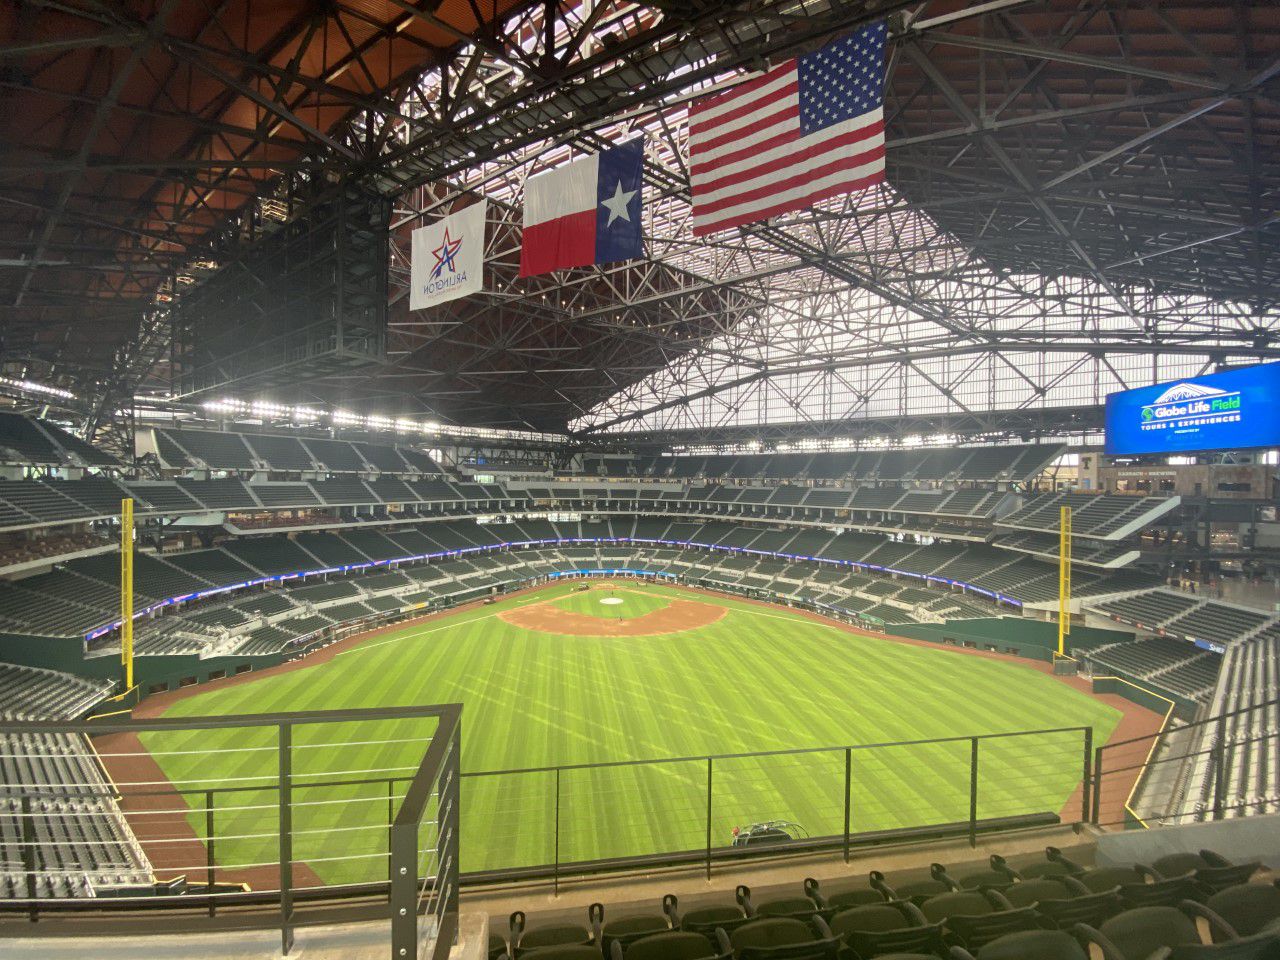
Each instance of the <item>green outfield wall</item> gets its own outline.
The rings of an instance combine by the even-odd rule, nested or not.
[[[1056,623],[1013,617],[998,617],[947,621],[941,625],[900,625],[893,628],[894,633],[915,639],[1015,655],[1037,660],[1051,661],[1058,644]],[[1073,626],[1068,642],[1068,654],[1080,653],[1104,644],[1132,640],[1134,635],[1128,632],[1077,626]]]

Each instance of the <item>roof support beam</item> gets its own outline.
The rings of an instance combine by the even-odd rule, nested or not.
[[[79,167],[67,175],[52,208],[52,212],[45,220],[32,258],[34,262],[44,259],[48,244],[60,222],[67,203],[83,175],[87,161],[122,92],[146,54],[162,35],[167,21],[181,0],[165,0],[146,25],[144,40],[135,44],[125,63],[114,72],[107,92],[98,103],[86,128],[81,134],[80,146],[75,157]],[[34,276],[34,268],[25,275],[14,299],[14,305],[21,305]]]

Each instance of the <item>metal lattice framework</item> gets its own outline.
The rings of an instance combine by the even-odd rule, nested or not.
[[[1280,261],[1274,199],[1280,179],[1280,13],[1273,5],[1107,0],[880,3],[846,0],[656,3],[591,0],[506,5],[451,23],[437,3],[333,4],[329,12],[296,17],[270,36],[251,36],[232,22],[250,13],[249,1],[225,6],[202,25],[167,20],[167,3],[122,25],[83,8],[75,14],[99,30],[61,43],[75,52],[115,50],[114,67],[154,74],[157,55],[223,89],[223,109],[209,95],[193,148],[164,159],[104,155],[98,130],[62,138],[69,187],[14,193],[33,220],[4,234],[20,264],[3,271],[5,348],[91,385],[93,423],[106,423],[130,389],[165,390],[163,295],[199,257],[235,257],[228,241],[289,202],[291,181],[360,176],[399,198],[392,239],[392,314],[386,367],[300,384],[284,401],[337,402],[387,413],[423,412],[460,422],[556,429],[569,424],[587,437],[702,443],[771,435],[929,432],[1036,434],[1093,427],[1102,395],[1119,387],[1280,356]],[[892,16],[885,104],[889,184],[813,211],[694,243],[689,230],[685,121],[687,100],[879,14]],[[530,174],[638,132],[646,138],[645,260],[527,280],[516,277],[523,184]],[[488,295],[411,315],[405,297],[409,230],[480,193],[492,199]],[[93,310],[121,323],[95,323],[95,336],[118,337],[112,374],[64,346],[80,342],[69,318],[90,291]],[[126,81],[79,92],[108,129],[123,109],[158,125],[174,105],[138,107]],[[148,163],[154,191],[96,214],[74,203],[87,187],[132,178]],[[28,40],[3,50],[7,61],[53,69],[64,48]],[[11,186],[39,161],[12,154],[0,173]],[[61,239],[72,224],[98,238],[82,255]],[[57,289],[40,284],[55,247],[69,262],[46,273],[62,279]],[[227,110],[247,105],[257,122],[232,124]],[[108,294],[114,279],[128,283],[132,296]],[[417,40],[412,51],[391,46],[405,32]]]

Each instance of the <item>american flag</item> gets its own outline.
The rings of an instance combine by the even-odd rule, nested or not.
[[[701,236],[809,207],[824,199],[864,188],[884,180],[883,57],[886,27],[882,21],[869,25],[814,52],[776,66],[763,75],[723,93],[690,104],[689,139],[694,236]]]

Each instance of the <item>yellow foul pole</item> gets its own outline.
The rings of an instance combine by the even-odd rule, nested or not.
[[[1072,510],[1070,506],[1062,506],[1060,514],[1060,546],[1059,569],[1060,579],[1058,621],[1058,656],[1065,656],[1065,641],[1070,632],[1071,566],[1072,536]]]
[[[121,503],[121,587],[120,591],[121,635],[122,644],[121,655],[125,670],[125,691],[132,690],[134,686],[133,671],[133,559],[134,534],[133,503],[132,498],[124,498]]]

